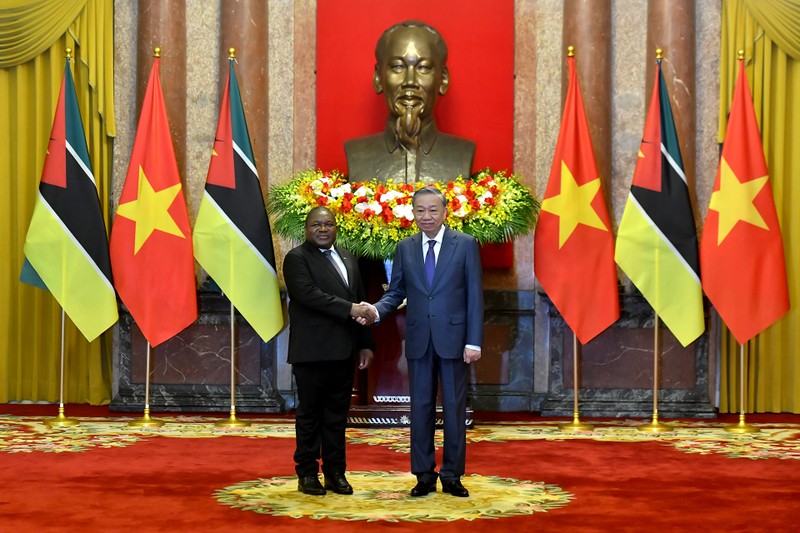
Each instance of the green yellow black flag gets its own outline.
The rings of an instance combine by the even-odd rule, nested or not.
[[[261,338],[267,342],[283,328],[283,318],[272,238],[233,64],[231,58],[229,73],[222,100],[218,126],[204,192],[193,231],[195,257]]]
[[[73,80],[68,59],[60,92],[35,206],[24,246],[25,261],[20,280],[49,290],[72,321],[89,341],[93,340],[118,320],[117,302],[112,280],[107,235],[78,106]]]
[[[658,59],[654,88],[645,124],[644,133],[630,191],[619,227],[615,251],[615,261],[640,291],[682,345],[686,346],[702,334],[705,328],[699,265],[697,235],[675,126],[666,86],[661,69],[661,59]]]

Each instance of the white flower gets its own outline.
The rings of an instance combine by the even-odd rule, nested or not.
[[[462,218],[467,215],[470,211],[469,201],[465,195],[459,195],[455,198],[459,199],[460,205],[459,209],[451,213],[458,218]]]
[[[481,206],[485,205],[485,201],[489,198],[493,197],[492,193],[491,192],[487,190],[479,196],[477,198]]]
[[[370,211],[374,214],[382,213],[382,208],[380,203],[374,201],[369,203],[365,202],[360,202],[356,204],[354,208],[356,212],[364,214],[366,211]]]
[[[349,183],[346,183],[338,187],[335,187],[330,190],[330,196],[334,198],[338,198],[342,197],[346,193],[351,193],[351,187]]]
[[[310,185],[314,192],[318,196],[327,196],[327,194],[322,191],[324,185],[331,183],[331,179],[323,177],[313,180]]]
[[[413,221],[414,218],[413,213],[413,208],[411,204],[399,204],[392,208],[393,215],[397,218],[404,218],[408,220]]]
[[[395,190],[390,190],[381,196],[381,201],[388,203],[392,201],[405,196],[405,194],[399,191]]]
[[[366,196],[368,197],[373,195],[373,191],[370,187],[362,186],[358,188],[354,194],[357,197]]]

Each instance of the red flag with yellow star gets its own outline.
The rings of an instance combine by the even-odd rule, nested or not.
[[[700,257],[703,274],[702,286],[709,299],[738,342],[743,344],[775,322],[789,310],[789,300],[785,260],[782,238],[750,91],[745,72],[743,58],[735,89],[719,166],[701,241]]]
[[[115,284],[118,294],[149,343],[155,346],[169,339],[194,322],[197,317],[196,285],[190,226],[163,99],[159,75],[159,58],[155,57],[149,78],[127,175],[120,198],[110,237],[110,252]]]
[[[594,155],[584,109],[575,71],[574,57],[567,57],[569,72],[569,86],[554,158],[534,237],[534,269],[537,279],[567,323],[582,343],[587,343],[619,318],[619,302],[613,240],[609,218]]]

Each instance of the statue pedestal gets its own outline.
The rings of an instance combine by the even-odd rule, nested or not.
[[[231,405],[231,347],[230,302],[218,292],[199,292],[200,316],[196,322],[171,339],[151,349],[150,406],[154,412],[229,412]],[[235,403],[237,412],[275,413],[284,411],[284,401],[275,389],[275,339],[265,344],[244,319],[236,313],[235,343]],[[126,309],[122,308],[120,312],[119,334],[115,345],[111,409],[121,411],[142,411],[144,407],[147,342]]]

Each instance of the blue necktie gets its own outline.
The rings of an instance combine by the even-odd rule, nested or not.
[[[433,280],[435,268],[435,261],[436,263],[434,247],[437,241],[434,240],[428,240],[428,248],[425,259],[425,263],[424,263],[427,281],[429,286],[431,285]]]
[[[336,263],[332,255],[332,251],[329,249],[322,252],[325,256],[331,263],[336,271],[342,279],[346,285],[348,285],[346,277],[344,275]]]

